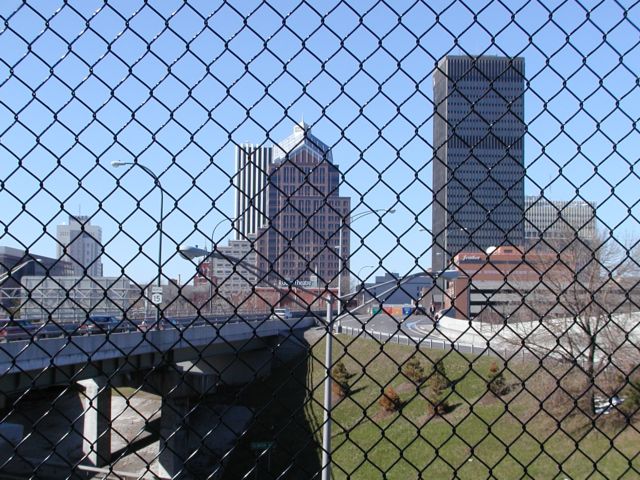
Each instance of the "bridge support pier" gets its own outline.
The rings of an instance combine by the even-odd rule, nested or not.
[[[189,398],[185,396],[181,397],[173,395],[167,395],[162,398],[161,410],[160,437],[159,467],[157,473],[160,478],[165,479],[177,479],[184,475],[184,469],[187,453],[188,455],[189,433],[189,413],[190,405]]]
[[[111,453],[111,387],[105,378],[96,378],[77,382],[84,388],[84,393],[80,394],[83,407],[83,450],[84,460],[94,466],[101,467],[109,464]]]
[[[148,379],[156,392],[160,392],[162,400],[161,406],[160,437],[158,464],[155,474],[162,479],[178,479],[191,476],[186,471],[185,464],[192,448],[189,447],[193,437],[190,433],[193,428],[190,424],[193,404],[193,399],[198,399],[203,395],[213,393],[218,377],[210,374],[183,372],[178,369],[171,371],[165,370],[154,378]]]
[[[197,449],[203,450],[201,428],[200,434],[196,433],[198,425],[191,424],[199,413],[191,411],[195,404],[194,399],[201,400],[203,396],[214,395],[218,384],[237,385],[245,384],[268,375],[271,370],[272,352],[266,349],[208,356],[196,361],[187,360],[175,362],[171,369],[167,368],[146,379],[148,388],[162,396],[160,428],[160,449],[157,468],[154,473],[161,479],[177,479],[193,477],[188,460],[189,456]],[[204,451],[214,450],[215,439],[210,437]]]

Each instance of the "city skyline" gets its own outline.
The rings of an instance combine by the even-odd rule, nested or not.
[[[152,179],[139,169],[113,171],[109,162],[137,160],[159,174],[167,197],[164,224],[163,271],[170,279],[194,274],[175,252],[178,243],[204,244],[217,222],[233,217],[234,191],[232,180],[234,148],[249,139],[261,146],[287,136],[292,123],[303,117],[342,162],[341,194],[351,198],[353,210],[396,208],[383,227],[371,216],[358,223],[358,232],[378,253],[360,247],[352,257],[352,270],[381,261],[388,271],[408,271],[415,266],[415,255],[423,267],[431,265],[430,238],[431,209],[423,200],[431,197],[432,101],[431,81],[436,62],[448,53],[522,56],[527,65],[525,160],[525,192],[553,199],[597,201],[597,215],[613,225],[615,238],[635,237],[640,229],[640,206],[627,200],[634,197],[633,174],[624,165],[635,162],[640,136],[631,119],[640,118],[640,96],[633,71],[640,71],[640,60],[625,53],[625,41],[637,32],[617,8],[597,7],[587,23],[578,23],[583,14],[566,7],[553,11],[553,28],[542,9],[516,14],[517,23],[495,3],[484,10],[486,30],[464,25],[469,12],[460,4],[446,10],[455,20],[448,24],[459,40],[452,50],[447,32],[425,28],[434,17],[419,4],[409,9],[402,22],[416,37],[402,29],[382,6],[367,13],[367,31],[343,8],[318,7],[325,18],[323,25],[315,13],[272,18],[271,14],[249,16],[248,7],[216,15],[216,38],[207,25],[202,32],[194,28],[193,20],[163,4],[155,12],[143,7],[135,16],[138,38],[121,34],[125,24],[109,16],[109,8],[82,4],[72,16],[66,6],[57,17],[57,32],[73,39],[90,23],[105,38],[82,37],[82,53],[87,65],[78,65],[75,53],[64,48],[49,29],[32,47],[38,61],[25,48],[38,35],[28,15],[11,17],[11,28],[23,38],[6,35],[2,58],[26,84],[12,80],[2,83],[3,113],[0,172],[5,188],[0,194],[4,209],[2,245],[54,255],[56,225],[79,208],[103,229],[105,274],[118,275],[123,268],[132,278],[149,279],[156,275],[158,195]],[[157,17],[164,16],[175,34],[194,38],[189,50],[210,67],[193,61],[182,44],[168,41],[172,34]],[[256,47],[255,34],[266,40],[270,48],[289,60],[285,67]],[[285,20],[291,30],[307,32],[306,53],[300,40],[275,27]],[[583,51],[591,51],[587,66],[566,38],[568,34]],[[594,25],[606,32],[617,26],[605,44],[592,32]],[[146,56],[145,42],[159,46],[157,61]],[[218,56],[231,38],[237,57]],[[27,214],[13,192],[19,192],[37,218]],[[39,8],[44,18],[52,16],[56,9],[45,4]],[[500,49],[491,39],[489,32],[500,33]],[[231,225],[218,229],[219,237],[232,233]],[[402,234],[400,246],[388,230]],[[189,87],[193,100],[183,103]]]
[[[316,137],[310,134],[311,127],[302,121],[294,124],[294,133],[281,142],[275,142],[271,145],[261,146],[249,143],[244,143],[235,147],[234,157],[236,166],[239,170],[232,178],[234,182],[236,211],[234,217],[225,218],[231,227],[224,232],[220,241],[234,235],[240,238],[255,241],[256,233],[250,233],[255,225],[259,224],[258,220],[261,210],[260,206],[269,206],[265,196],[268,192],[269,173],[273,166],[289,159],[288,151],[292,151],[307,139],[311,139],[311,144],[321,149],[325,158],[332,159],[331,149]],[[75,215],[69,214],[67,223],[56,226],[60,236],[60,229],[71,226],[71,230],[76,231],[76,238],[75,243],[80,243],[81,237],[77,234],[82,234],[94,243],[101,237],[101,227],[91,224],[90,217],[85,215]],[[547,203],[555,205],[558,211],[563,209],[557,205],[564,205],[566,211],[575,211],[574,204],[584,204],[592,206],[592,214],[596,214],[597,203],[593,202],[586,202],[582,199],[576,200],[549,200],[542,197]],[[187,272],[173,276],[163,273],[163,281],[178,281],[183,277],[187,282],[197,278],[197,272]],[[527,202],[522,209],[526,212],[533,214],[532,199],[541,198],[524,192],[524,198]],[[393,272],[386,271],[383,266],[383,270],[376,268],[369,273],[368,278],[381,272],[384,276]],[[57,255],[63,255],[62,241],[58,239],[56,243]],[[304,257],[298,253],[305,251],[305,247],[299,244],[299,251],[292,252],[303,261]],[[268,214],[264,219],[263,227],[257,230],[264,235],[268,221]],[[93,264],[91,268],[99,268],[102,273],[101,262],[87,261]],[[482,250],[470,242],[471,248],[465,251],[471,252]],[[217,248],[230,249],[232,241],[240,241],[230,237],[228,247],[221,246]],[[312,276],[316,273],[305,266],[304,270],[309,270],[305,276]],[[82,268],[79,261],[67,263],[75,265],[75,269]],[[345,235],[346,240],[345,249],[348,251],[350,239]],[[255,247],[251,255],[252,259],[259,257],[254,254],[258,251]],[[287,280],[293,282],[308,281],[297,278]],[[245,186],[250,191],[251,196],[241,189]],[[527,223],[531,229],[532,222],[526,222],[523,215],[523,224]],[[345,259],[345,268],[349,268],[349,259]],[[524,247],[527,240],[523,235],[523,243],[519,247]],[[218,265],[215,269],[224,270],[223,265]],[[97,241],[98,251],[103,248]],[[338,251],[336,240],[333,250]],[[267,264],[263,262],[261,267],[266,269]],[[276,189],[281,195],[285,190]],[[339,183],[335,183],[334,188],[339,188]],[[259,162],[255,164],[256,153]],[[256,196],[263,199],[256,202]],[[202,268],[208,268],[203,261]],[[91,276],[103,276],[93,274],[87,273]],[[593,220],[595,229],[596,216]],[[228,277],[230,281],[236,277]],[[31,254],[37,255],[32,249]],[[260,175],[265,177],[260,181]],[[219,224],[224,223],[224,218]],[[83,227],[87,232],[82,232]],[[205,237],[205,245],[208,238]],[[140,282],[145,283],[146,279]],[[136,281],[140,280],[132,277]]]
[[[241,212],[240,208],[245,208],[244,214],[226,218],[229,222],[230,228],[225,232],[220,240],[235,235],[241,239],[253,238],[257,235],[246,226],[256,226],[261,210],[255,205],[264,205],[264,200],[259,203],[255,201],[255,196],[262,197],[268,192],[267,186],[270,167],[287,159],[286,148],[292,147],[282,147],[289,139],[293,139],[296,135],[296,130],[299,137],[301,131],[310,131],[310,127],[305,123],[294,123],[294,134],[289,136],[284,142],[276,142],[272,145],[263,146],[247,143],[242,144],[235,147],[235,163],[240,170],[244,170],[243,176],[238,173],[233,176],[236,201],[236,214]],[[91,225],[90,216],[69,214],[69,220],[67,224],[57,225],[58,235],[60,227],[66,227],[73,223],[76,227],[77,233],[81,233],[80,223],[85,223],[84,227],[91,241],[95,243],[96,239],[101,237],[101,226]],[[568,208],[576,204],[583,204],[592,205],[595,214],[594,223],[597,218],[596,203],[583,201],[581,196],[579,200],[568,200],[564,199],[554,200],[544,199],[548,203],[556,205],[564,204]],[[173,276],[163,273],[163,281],[171,280],[175,281],[183,276],[188,281],[196,277],[197,273],[188,271],[183,274],[179,273]],[[313,139],[313,143],[320,145],[325,149],[325,156],[331,160],[331,152],[330,148],[318,140],[315,136],[310,135]],[[540,198],[525,192],[524,198],[528,203],[522,208],[526,211],[530,207],[531,198]],[[259,171],[261,176],[263,167],[267,167],[263,182],[250,171]],[[390,274],[383,266],[383,270],[377,269],[371,271],[367,278],[383,271],[383,275]],[[56,241],[57,255],[62,255],[61,240]],[[254,196],[248,195],[241,190],[244,185],[249,185],[249,190]],[[102,271],[101,262],[93,262],[93,269],[98,268]],[[259,164],[253,164],[254,155],[259,152]],[[250,211],[251,220],[243,219],[242,216]],[[482,250],[469,243],[472,247],[467,252]],[[81,268],[80,262],[71,262],[75,264],[75,269]],[[300,139],[291,140],[292,145],[298,143]],[[524,247],[527,239],[523,235],[524,241],[520,246]],[[273,153],[274,150],[280,150],[279,156]],[[76,235],[76,243],[83,240]],[[523,224],[527,223],[531,226],[531,222],[526,222],[523,215]],[[205,235],[205,245],[208,239]],[[266,226],[261,229],[266,231]],[[246,233],[242,233],[242,227]],[[266,264],[262,263],[263,269]],[[310,271],[309,275],[315,273]],[[224,219],[218,223],[223,223]],[[31,250],[33,254],[38,254]],[[244,223],[245,227],[240,226]],[[88,274],[94,276],[102,276],[96,275]],[[430,245],[427,250],[431,249]],[[103,247],[99,246],[99,250]],[[337,244],[335,250],[337,251]]]

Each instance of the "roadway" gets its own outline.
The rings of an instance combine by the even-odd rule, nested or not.
[[[363,314],[349,317],[341,320],[341,325],[345,327],[350,327],[360,329],[364,326],[364,329],[369,332],[379,332],[392,335],[399,334],[412,338],[418,341],[427,338],[450,341],[460,341],[462,336],[459,331],[439,325],[436,327],[433,321],[430,317],[423,315],[411,315],[405,318],[395,318],[383,312],[375,315]]]
[[[399,335],[398,344],[406,339],[433,348],[450,348],[453,343],[459,351],[467,353],[485,353],[486,349],[490,346],[490,353],[497,354],[507,357],[509,351],[515,350],[513,344],[507,343],[505,339],[494,334],[485,335],[467,322],[447,317],[442,317],[436,326],[431,318],[427,316],[413,314],[405,318],[397,318],[383,312],[374,315],[362,314],[341,319],[341,324],[343,333],[355,334],[363,329],[370,334],[370,338],[378,340]]]
[[[133,332],[142,332],[154,330],[176,329],[181,331],[191,327],[211,325],[218,325],[239,322],[253,322],[267,319],[271,316],[267,313],[231,313],[214,315],[165,316],[157,323],[155,317],[137,319],[123,318],[118,315],[103,314],[91,316],[83,321],[63,319],[57,319],[45,322],[32,319],[0,319],[0,342],[9,342],[23,340],[38,340],[48,338],[55,338],[99,334]],[[299,312],[294,318],[300,318],[303,312]]]
[[[265,341],[290,332],[294,329],[304,329],[313,323],[312,318],[293,318],[285,321],[261,314],[251,320],[243,316],[220,322],[207,321],[201,317],[190,317],[171,327],[150,330],[112,331],[107,333],[78,335],[63,335],[45,338],[8,341],[0,344],[0,391],[6,392],[61,383],[71,378],[77,380],[117,372],[124,373],[152,367],[170,359],[174,362],[197,360],[205,356],[231,354],[265,348]]]
[[[575,360],[586,356],[588,339],[574,319],[546,319],[542,329],[540,321],[514,323],[495,325],[458,319],[451,317],[442,317],[436,327],[428,316],[412,315],[406,318],[395,318],[385,313],[373,315],[361,315],[342,319],[343,332],[357,336],[363,329],[370,334],[362,338],[372,338],[378,341],[390,341],[394,343],[409,343],[409,339],[431,348],[451,348],[451,344],[456,343],[455,348],[462,352],[496,354],[503,358],[551,358]],[[622,314],[612,314],[611,321],[606,321],[600,329],[599,346],[596,356],[599,361],[617,352],[630,351],[637,352],[640,335],[640,311]],[[395,340],[388,339],[395,336]]]

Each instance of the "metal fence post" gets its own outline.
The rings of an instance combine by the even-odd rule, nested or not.
[[[326,373],[324,385],[323,420],[322,464],[322,480],[331,480],[331,420],[332,398],[331,384],[332,380],[331,376],[332,362],[333,323],[333,311],[332,313],[333,297],[329,292],[326,297],[326,319],[327,333],[325,341],[325,361]]]

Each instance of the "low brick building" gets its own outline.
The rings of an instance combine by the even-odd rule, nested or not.
[[[455,256],[454,264],[459,272],[459,277],[449,283],[445,297],[446,307],[452,307],[456,317],[474,319],[480,315],[488,319],[495,317],[501,320],[512,317],[516,312],[523,312],[530,309],[528,302],[534,294],[538,305],[541,299],[553,294],[544,283],[544,276],[551,274],[556,264],[556,253],[525,253],[514,246],[503,246],[484,252],[463,252]]]

